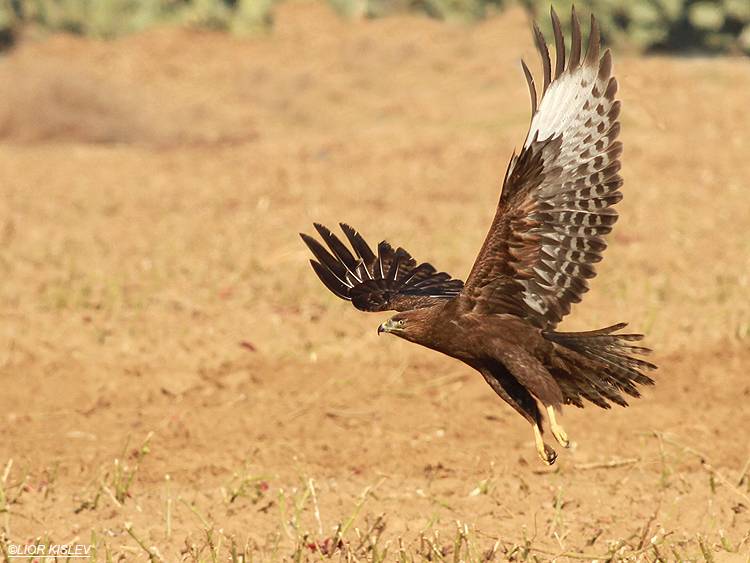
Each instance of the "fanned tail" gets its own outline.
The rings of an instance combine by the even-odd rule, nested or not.
[[[545,338],[577,354],[561,354],[562,363],[554,374],[563,391],[566,402],[582,407],[582,397],[603,408],[610,408],[610,402],[624,406],[628,406],[621,393],[637,398],[641,395],[635,385],[651,386],[655,381],[643,373],[657,369],[655,365],[631,355],[650,355],[651,349],[631,344],[640,341],[644,338],[642,334],[613,334],[625,327],[628,323],[620,323],[606,328],[584,332],[544,332]]]

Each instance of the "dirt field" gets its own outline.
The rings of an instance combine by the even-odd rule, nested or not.
[[[107,43],[63,35],[28,41],[0,60],[0,520],[4,558],[18,545],[94,544],[95,561],[234,561],[333,560],[530,560],[747,561],[750,557],[750,299],[750,128],[748,59],[614,58],[622,100],[624,201],[617,207],[622,215],[591,291],[562,327],[569,330],[593,329],[627,319],[655,351],[657,385],[626,409],[568,408],[563,421],[573,443],[550,469],[537,460],[530,426],[491,391],[478,374],[455,361],[375,331],[387,315],[365,315],[331,295],[315,277],[297,232],[311,232],[311,222],[349,222],[373,244],[384,238],[460,278],[466,276],[490,223],[510,154],[523,143],[531,107],[518,59],[539,70],[525,14],[516,7],[473,28],[450,27],[421,17],[342,22],[323,5],[286,2],[278,9],[274,34],[264,39],[242,40],[217,33],[161,29]]]

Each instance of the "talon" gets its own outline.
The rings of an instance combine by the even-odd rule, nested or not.
[[[551,447],[544,443],[544,455],[545,457],[541,459],[545,464],[550,466],[555,463],[557,457],[557,453]],[[541,458],[541,453],[540,456]]]
[[[553,435],[560,445],[566,448],[569,448],[570,444],[566,433],[562,427],[557,424],[555,417],[554,409],[552,406],[548,406],[547,409],[549,420],[550,425],[550,429]]]
[[[543,441],[539,426],[535,424],[534,427],[533,426],[537,452],[540,458],[546,465],[551,465],[555,462],[557,455],[555,451]]]

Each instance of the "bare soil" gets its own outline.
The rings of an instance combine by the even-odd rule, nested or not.
[[[445,357],[375,332],[387,315],[365,315],[331,295],[314,276],[298,232],[311,232],[311,221],[352,223],[373,244],[384,238],[460,278],[466,276],[493,216],[507,162],[527,132],[530,106],[519,59],[539,69],[526,15],[515,7],[474,27],[452,27],[414,15],[371,21],[343,21],[322,4],[289,2],[280,4],[271,36],[244,40],[213,32],[164,28],[109,42],[62,35],[27,40],[0,61],[0,476],[4,558],[11,546],[45,543],[97,544],[96,561],[146,561],[150,556],[168,561],[228,560],[232,540],[257,561],[334,558],[402,560],[605,558],[615,550],[621,559],[747,561],[750,553],[750,432],[750,111],[750,61],[746,58],[640,58],[614,53],[622,101],[624,200],[618,207],[621,217],[590,292],[563,328],[583,331],[627,320],[655,351],[657,385],[625,409],[569,408],[562,421],[573,443],[550,469],[537,460],[529,425],[496,397],[477,373]]]

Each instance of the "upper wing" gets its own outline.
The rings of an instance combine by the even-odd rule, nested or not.
[[[520,154],[512,156],[496,215],[462,293],[480,313],[514,313],[545,330],[552,330],[588,288],[587,280],[595,276],[594,264],[600,261],[606,245],[602,237],[610,231],[617,218],[613,205],[620,201],[622,180],[619,174],[622,145],[618,140],[620,103],[614,99],[618,84],[611,74],[611,58],[608,50],[600,57],[598,25],[592,15],[588,50],[582,59],[581,29],[574,9],[572,16],[572,40],[570,56],[566,66],[564,40],[558,16],[551,10],[556,47],[554,74],[546,43],[537,25],[534,29],[543,65],[544,81],[541,100],[538,106],[534,80],[527,66],[522,63],[532,97],[532,119],[529,132]]]
[[[342,222],[341,227],[355,252],[356,258],[343,243],[325,227],[319,224],[313,224],[328,247],[330,252],[314,238],[304,234],[300,235],[317,260],[310,261],[318,277],[338,297],[350,301],[359,309],[365,311],[381,311],[388,310],[405,311],[430,306],[459,295],[464,283],[443,272],[438,272],[428,263],[418,264],[402,247],[395,250],[385,241],[378,245],[377,257],[358,232]]]

